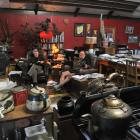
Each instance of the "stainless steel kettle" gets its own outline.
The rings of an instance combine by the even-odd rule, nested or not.
[[[45,89],[40,87],[34,87],[36,88],[32,88],[30,91],[26,102],[26,106],[29,111],[37,112],[39,111],[43,111],[49,107],[51,103],[51,101],[47,94]]]

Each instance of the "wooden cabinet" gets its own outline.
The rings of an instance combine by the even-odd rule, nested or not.
[[[73,123],[72,118],[72,114],[61,116],[55,108],[53,109],[54,111],[54,119],[58,125],[59,134],[58,139],[59,140],[80,140],[82,139],[80,135],[77,131],[76,128]]]
[[[30,126],[36,125],[40,123],[42,118],[44,118],[46,121],[46,130],[48,131],[48,135],[51,140],[53,139],[54,132],[53,131],[53,112],[51,108],[48,108],[46,111],[37,113],[32,113],[27,111],[25,105],[20,105],[15,107],[14,111],[13,111],[4,115],[6,116],[2,119],[0,119],[0,140],[2,140],[2,136],[3,138],[5,134],[7,138],[10,138],[6,140],[17,140],[16,137],[16,130],[20,131],[21,139],[17,139],[20,140],[25,140],[25,137],[24,128]]]

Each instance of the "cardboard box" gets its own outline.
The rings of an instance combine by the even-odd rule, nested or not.
[[[115,48],[111,48],[110,46],[110,48],[108,47],[106,48],[105,49],[105,53],[107,54],[114,55],[115,53]]]

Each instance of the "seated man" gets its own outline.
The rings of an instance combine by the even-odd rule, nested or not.
[[[73,75],[77,73],[80,74],[85,74],[92,73],[96,71],[93,67],[92,69],[92,61],[90,56],[83,51],[82,50],[79,54],[80,61],[79,64],[80,67],[79,68],[75,70],[76,69],[73,69],[74,73],[71,72],[69,68],[65,68],[61,75],[59,84],[53,87],[56,89],[57,90],[58,90],[64,85],[68,82],[69,82],[72,76]]]
[[[92,68],[92,61],[90,55],[87,54],[83,51],[82,50],[79,54],[80,62],[80,68],[79,73],[82,74],[90,73],[90,69]]]
[[[33,82],[33,86],[36,86],[37,84],[37,74],[42,72],[43,70],[44,63],[45,61],[45,56],[44,58],[43,54],[39,53],[38,49],[34,48],[32,51],[32,52],[28,59],[29,63],[31,66],[28,72],[28,75],[32,77]]]

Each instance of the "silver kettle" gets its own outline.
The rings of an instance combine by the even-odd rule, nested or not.
[[[40,111],[44,111],[45,110],[50,106],[51,102],[50,98],[48,96],[48,94],[47,94],[45,89],[40,87],[35,87],[31,89],[28,95],[28,97],[26,103],[26,108],[30,111],[36,112]]]

